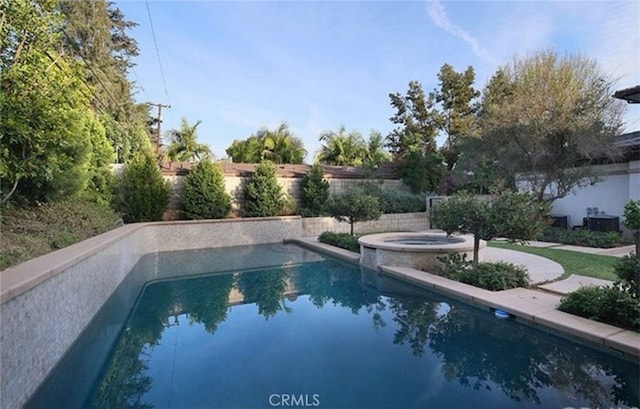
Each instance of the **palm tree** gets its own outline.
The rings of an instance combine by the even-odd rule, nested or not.
[[[362,166],[365,160],[367,148],[364,140],[359,132],[353,131],[347,134],[344,126],[341,126],[337,132],[330,131],[326,131],[322,133],[319,139],[323,144],[320,151],[316,156],[316,161],[323,164],[343,166]]]
[[[383,163],[391,161],[391,155],[384,148],[383,138],[380,132],[373,130],[370,133],[368,142],[366,148],[366,156],[364,162],[366,167],[373,169],[378,167]]]
[[[208,158],[212,157],[212,153],[208,145],[197,142],[197,127],[203,122],[199,120],[191,127],[186,118],[182,118],[180,129],[171,131],[171,142],[167,150],[166,155],[170,161],[188,161],[190,162],[199,161],[204,158]]]
[[[287,123],[282,123],[274,132],[267,128],[263,128],[257,132],[258,139],[262,141],[262,147],[261,156],[262,160],[269,160],[275,163],[302,164],[307,152],[304,148],[302,141],[289,130]]]

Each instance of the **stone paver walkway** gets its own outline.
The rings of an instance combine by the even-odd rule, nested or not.
[[[573,274],[565,279],[558,281],[538,286],[540,288],[561,295],[565,295],[574,291],[581,287],[588,286],[608,286],[612,284],[612,281],[584,276]]]
[[[490,247],[486,247],[480,253],[480,257],[481,261],[493,262],[502,261],[511,263],[517,265],[522,265],[527,268],[531,282],[534,285],[558,279],[564,273],[564,269],[559,263],[540,256],[513,250],[502,249]]]

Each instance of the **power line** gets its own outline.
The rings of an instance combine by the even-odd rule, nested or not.
[[[136,83],[145,96],[147,100],[150,100],[149,96],[146,91],[141,82],[134,67],[135,66],[131,66],[132,71],[136,80]]]
[[[171,99],[170,99],[166,83],[163,67],[160,56],[157,40],[153,23],[151,13],[149,2],[148,0],[145,0],[146,7],[150,25],[153,40],[159,68],[164,89],[164,92],[167,99],[168,104],[171,105]],[[174,127],[173,118],[170,112],[172,129]]]

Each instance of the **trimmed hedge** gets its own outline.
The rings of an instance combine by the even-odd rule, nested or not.
[[[359,236],[355,235],[351,235],[348,233],[337,233],[329,231],[325,231],[317,238],[320,242],[351,251],[359,253],[360,251],[360,246],[358,242]]]
[[[572,230],[555,227],[546,227],[536,239],[539,241],[550,242],[591,247],[604,248],[610,248],[619,246],[627,243],[619,232],[608,232],[590,231],[586,229],[580,229]]]

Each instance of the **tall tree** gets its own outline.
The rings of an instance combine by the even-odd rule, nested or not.
[[[261,159],[270,161],[279,164],[302,164],[307,152],[304,148],[302,141],[291,132],[286,123],[281,123],[276,129],[272,131],[267,128],[263,128],[258,131],[257,135],[258,140],[262,141],[262,146]]]
[[[425,95],[421,85],[418,81],[410,81],[408,90],[405,96],[398,93],[389,94],[392,107],[397,111],[390,119],[397,127],[389,133],[386,139],[387,146],[395,158],[402,158],[406,153],[416,151],[425,153],[436,151],[436,139],[439,116],[436,107],[436,100],[434,94]]]
[[[578,55],[559,56],[554,52],[547,51],[538,53],[528,58],[514,58],[513,62],[501,68],[491,80],[485,90],[480,116],[485,153],[505,175],[519,178],[532,190],[540,201],[551,201],[565,196],[577,187],[597,183],[598,175],[590,165],[617,155],[614,139],[621,131],[624,103],[612,98],[612,82],[594,60]]]
[[[255,135],[243,140],[234,140],[230,146],[226,150],[227,155],[231,158],[233,163],[259,163],[261,160],[261,154],[262,150],[261,145],[261,141]]]
[[[190,162],[199,161],[204,158],[208,158],[212,156],[211,150],[208,145],[197,142],[197,128],[202,121],[197,121],[194,125],[190,125],[186,118],[182,118],[180,129],[171,131],[171,142],[166,151],[166,155],[170,161],[188,161]]]
[[[460,139],[471,136],[474,132],[473,128],[475,119],[476,106],[473,101],[481,94],[473,86],[475,75],[473,67],[469,66],[464,72],[457,73],[450,64],[443,64],[438,75],[439,88],[434,91],[437,103],[441,104],[440,118],[438,122],[438,127],[446,137],[445,144],[440,150],[449,169],[453,169],[460,153]]]
[[[268,161],[281,164],[302,164],[307,153],[301,140],[288,127],[287,123],[281,123],[274,131],[266,127],[261,128],[257,133],[244,140],[234,140],[226,151],[234,163],[258,163],[264,161]]]
[[[2,41],[0,51],[0,165],[1,192],[0,203],[8,201],[16,191],[23,199],[41,201],[75,194],[85,189],[90,177],[88,170],[91,166],[92,149],[101,149],[100,133],[93,132],[90,123],[95,119],[88,107],[88,100],[78,63],[60,51],[62,17],[57,10],[55,1],[45,0],[35,1],[15,0],[7,8],[7,2],[1,2],[0,32]]]
[[[436,98],[434,92],[426,96],[420,83],[416,81],[411,81],[406,96],[397,93],[389,95],[392,107],[396,110],[396,114],[390,119],[397,127],[387,135],[386,144],[392,154],[395,165],[404,182],[411,188],[414,193],[423,193],[427,191],[435,191],[440,184],[443,177],[443,158],[437,151],[435,138],[437,134],[440,118],[436,105]]]
[[[371,130],[368,141],[366,142],[364,164],[367,168],[374,169],[379,167],[383,164],[391,161],[391,155],[384,149],[384,140],[382,135],[379,131]]]
[[[73,57],[80,62],[84,72],[85,82],[90,89],[91,103],[93,110],[100,113],[100,119],[113,148],[117,152],[119,161],[127,161],[137,150],[150,148],[149,141],[151,136],[146,125],[149,118],[149,106],[145,104],[136,104],[132,94],[132,84],[128,79],[129,70],[133,65],[133,58],[137,56],[139,51],[135,40],[127,35],[127,31],[138,24],[125,19],[123,14],[113,3],[102,0],[61,0],[58,7],[64,16],[62,29],[64,50],[66,54]]]
[[[331,131],[326,131],[321,134],[319,139],[323,144],[320,151],[316,155],[316,161],[323,164],[342,166],[362,166],[367,152],[366,144],[361,134],[356,131],[346,132],[345,126],[340,126],[337,132]]]

